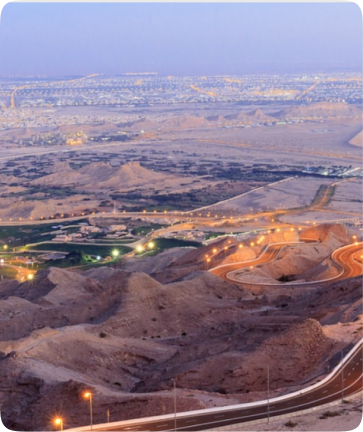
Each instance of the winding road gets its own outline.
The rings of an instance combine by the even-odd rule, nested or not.
[[[225,280],[233,283],[249,285],[257,285],[261,286],[265,285],[282,287],[285,286],[320,284],[326,282],[334,282],[339,280],[358,276],[362,275],[363,267],[360,259],[363,243],[359,242],[353,244],[341,247],[332,253],[331,257],[334,262],[339,266],[341,270],[336,276],[326,279],[316,280],[308,282],[300,282],[270,283],[243,281],[243,278],[236,276],[236,272],[244,268],[258,265],[276,260],[281,250],[286,247],[300,245],[304,243],[287,243],[273,244],[268,246],[259,257],[253,260],[235,263],[221,265],[208,270],[217,276]]]
[[[332,359],[335,363],[333,371],[321,381],[314,384],[309,387],[297,392],[274,398],[252,403],[195,411],[103,424],[93,425],[92,431],[168,431],[172,430],[187,431],[209,430],[215,428],[261,419],[268,419],[272,417],[296,412],[338,401],[343,401],[347,397],[363,390],[363,353],[362,349],[363,341],[361,341],[341,359]],[[341,269],[338,275],[328,280],[330,282],[362,275],[362,242],[356,242],[339,248],[331,254],[331,258]],[[267,246],[261,255],[255,260],[217,266],[209,271],[224,279],[230,281],[229,274],[237,269],[248,266],[270,262],[276,259],[283,247],[301,245],[305,243],[281,243]],[[87,431],[92,429],[88,426],[75,428],[71,431]],[[321,283],[325,280],[311,282],[314,283]],[[224,251],[222,248],[214,256]],[[266,369],[266,384],[268,373]],[[237,246],[231,244],[231,248]]]

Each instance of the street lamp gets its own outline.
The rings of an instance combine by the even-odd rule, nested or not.
[[[85,399],[89,399],[90,417],[90,429],[92,430],[93,423],[93,419],[92,402],[92,393],[90,392],[85,392],[83,396],[84,396]]]
[[[173,379],[174,398],[174,429],[176,432],[177,428],[177,424],[176,411],[176,379]]]
[[[54,424],[57,426],[59,426],[59,430],[62,431],[63,431],[63,419],[61,418],[58,418],[54,419]]]
[[[344,401],[344,369],[343,358],[344,360],[343,350],[341,350],[341,366],[342,364],[341,371],[341,398],[342,404]]]
[[[140,253],[144,251],[144,249],[142,245],[138,245],[136,248],[137,252]]]
[[[267,420],[269,424],[270,412],[270,376],[269,365],[267,365],[267,396],[268,400],[267,411]]]
[[[116,259],[119,255],[119,251],[116,249],[115,248],[112,252],[112,256]]]

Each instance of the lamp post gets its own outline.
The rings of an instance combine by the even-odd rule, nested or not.
[[[173,379],[174,395],[174,429],[176,432],[177,428],[177,424],[176,411],[176,379]]]
[[[269,423],[270,412],[269,393],[269,365],[267,365],[267,402],[268,400],[267,409],[267,422]]]
[[[85,392],[84,394],[84,398],[89,399],[90,417],[90,429],[92,432],[93,422],[93,418],[92,401],[92,393],[90,392]]]
[[[58,426],[59,426],[59,430],[62,431],[63,431],[63,419],[61,418],[57,418],[54,420],[54,424]]]
[[[341,370],[341,401],[344,402],[344,373],[343,356],[343,351],[341,351],[341,361],[342,365]]]

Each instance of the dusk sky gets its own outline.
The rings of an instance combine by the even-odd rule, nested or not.
[[[362,13],[355,3],[149,3],[8,3],[2,10],[0,26],[0,75],[29,75],[44,74],[54,76],[95,73],[116,74],[127,72],[157,72],[164,75],[204,75],[285,72],[320,72],[346,70],[362,70]]]

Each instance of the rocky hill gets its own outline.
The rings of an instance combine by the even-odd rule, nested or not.
[[[114,420],[173,412],[173,378],[177,381],[178,410],[186,410],[262,399],[266,388],[266,365],[270,367],[270,382],[271,396],[295,389],[312,379],[325,374],[327,361],[333,366],[341,348],[358,341],[362,332],[361,278],[353,278],[308,290],[296,288],[289,293],[279,292],[257,295],[246,286],[229,283],[206,271],[204,256],[210,251],[211,245],[196,249],[181,249],[146,258],[130,259],[119,267],[94,269],[83,272],[53,268],[38,272],[35,280],[22,283],[14,281],[0,284],[0,400],[3,424],[14,430],[45,430],[53,427],[50,422],[53,415],[62,413],[69,428],[88,423],[88,409],[80,394],[85,388],[94,391],[94,422],[105,422],[105,413],[108,408]],[[324,226],[310,230],[303,234],[322,239],[314,258],[323,262],[329,245],[344,240],[344,228]],[[231,246],[225,260],[262,253],[260,249],[246,248],[243,253],[226,239],[213,243],[219,247]],[[285,253],[285,262],[304,261],[302,246]]]

